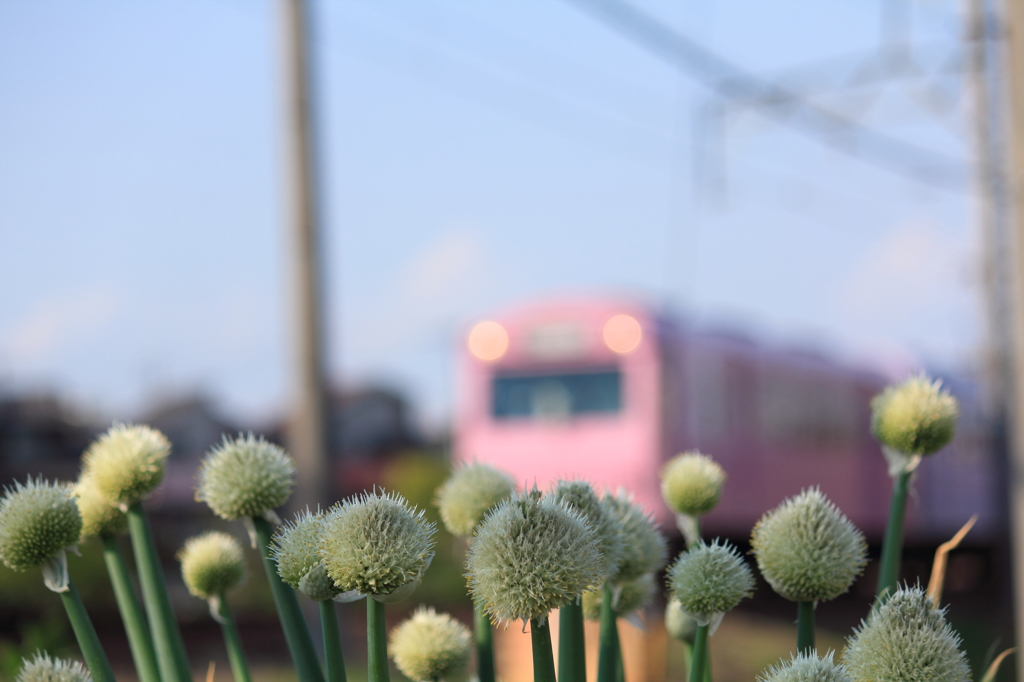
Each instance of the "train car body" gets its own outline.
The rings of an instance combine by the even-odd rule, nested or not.
[[[583,476],[602,489],[626,489],[664,524],[671,525],[671,515],[661,499],[658,473],[666,459],[685,450],[698,449],[715,458],[729,474],[722,502],[703,522],[707,534],[742,538],[763,513],[805,487],[818,485],[875,542],[882,537],[892,487],[880,449],[869,433],[870,401],[889,381],[878,373],[851,367],[817,354],[775,348],[738,336],[695,329],[634,301],[608,299],[562,299],[521,306],[473,327],[460,354],[454,441],[455,461],[486,461],[513,473],[522,485],[545,488],[558,479]],[[955,443],[921,465],[907,519],[907,541],[927,543],[948,538],[973,514],[980,514],[976,538],[994,533],[999,522],[996,468],[984,439],[985,427],[973,385],[959,382],[952,389],[961,401],[962,414]]]

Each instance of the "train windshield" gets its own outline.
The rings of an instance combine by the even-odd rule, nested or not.
[[[565,419],[577,415],[611,415],[621,411],[621,373],[617,367],[612,366],[572,372],[550,373],[497,373],[493,379],[492,388],[492,416],[496,419]]]

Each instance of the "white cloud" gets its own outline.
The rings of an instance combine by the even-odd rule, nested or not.
[[[60,295],[42,300],[8,328],[0,333],[0,352],[13,367],[20,368],[45,366],[69,346],[95,334],[111,321],[119,305],[118,297],[110,289],[101,287],[78,291],[67,291]]]
[[[399,268],[390,285],[360,302],[358,319],[346,318],[345,323],[351,334],[351,360],[355,366],[375,365],[398,350],[423,345],[437,329],[470,314],[493,282],[493,272],[485,245],[479,233],[466,230],[451,230],[440,235],[415,257]]]
[[[840,311],[862,338],[877,346],[912,348],[933,358],[945,361],[961,360],[977,341],[977,313],[980,296],[977,273],[978,253],[966,235],[952,236],[927,223],[913,222],[904,225],[882,237],[855,265],[841,282],[837,298]]]

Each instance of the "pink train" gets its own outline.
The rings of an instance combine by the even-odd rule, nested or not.
[[[626,488],[668,528],[674,525],[660,495],[658,474],[665,460],[680,452],[696,448],[718,460],[728,475],[722,502],[704,521],[705,534],[744,538],[761,514],[806,487],[817,485],[874,541],[881,541],[892,487],[880,449],[869,433],[870,401],[889,381],[885,377],[813,354],[775,348],[736,336],[696,330],[633,301],[580,299],[539,302],[510,310],[468,329],[459,362],[454,459],[486,461],[513,473],[524,484],[545,487],[560,477],[584,476],[601,489]],[[991,539],[1002,521],[997,470],[975,386],[967,382],[946,383],[961,402],[962,413],[954,443],[921,465],[907,516],[907,542],[925,544],[947,539],[974,513],[981,517],[971,536],[976,540]]]

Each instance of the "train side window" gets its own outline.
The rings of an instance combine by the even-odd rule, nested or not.
[[[860,429],[861,411],[856,393],[848,387],[821,377],[807,376],[787,376],[774,372],[763,374],[760,384],[759,399],[760,424],[762,435],[767,441],[785,446],[822,447],[835,447],[856,443]]]

